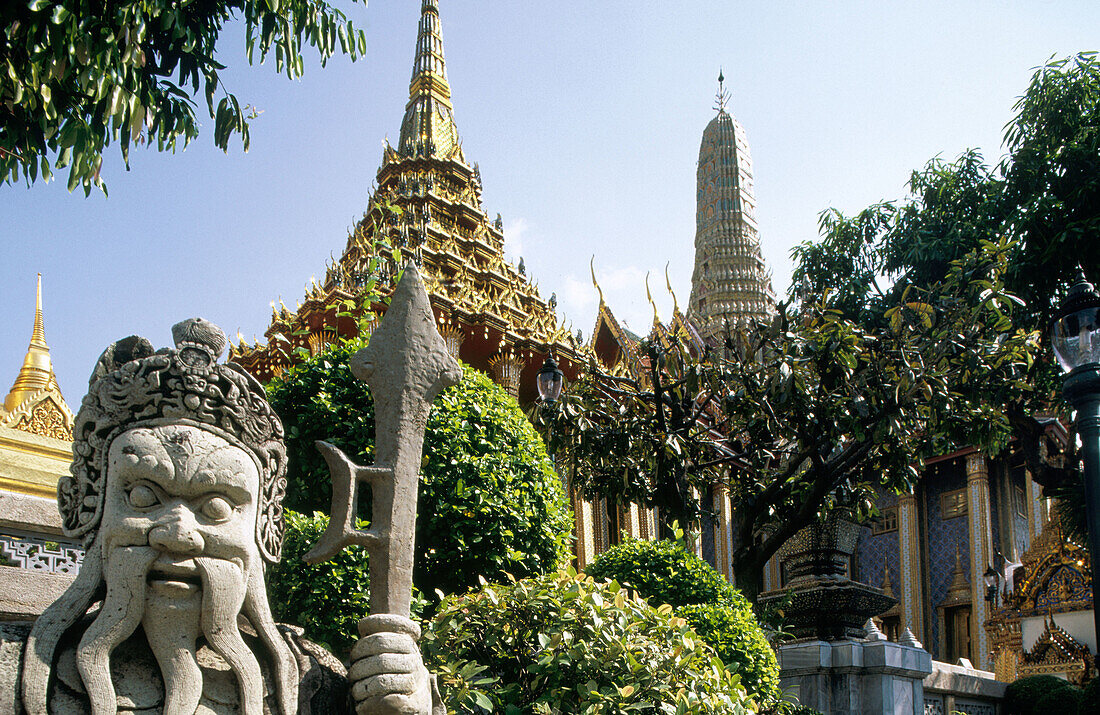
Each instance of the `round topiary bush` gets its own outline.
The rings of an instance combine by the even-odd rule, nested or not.
[[[614,583],[602,583],[570,573],[557,573],[501,585],[487,585],[478,592],[446,599],[425,631],[422,646],[429,669],[439,675],[441,689],[450,713],[532,713],[546,715],[593,713],[748,713],[753,706],[737,675],[728,670],[682,618],[675,616],[670,606],[655,608]]]
[[[740,594],[715,569],[694,554],[686,551],[681,542],[672,540],[649,541],[638,539],[630,539],[601,553],[584,571],[595,579],[611,579],[635,589],[656,606],[666,602],[674,607],[725,600]]]
[[[566,498],[541,440],[512,397],[479,372],[465,365],[461,383],[444,391],[433,403],[426,429],[417,522],[414,584],[430,599],[437,589],[452,594],[477,586],[479,577],[501,580],[507,573],[519,578],[556,569],[569,557],[572,519]],[[268,386],[269,400],[284,422],[289,459],[286,508],[308,513],[330,511],[331,483],[326,464],[314,445],[316,439],[333,443],[359,464],[371,464],[374,448],[374,410],[368,387],[349,372],[348,359],[365,343],[355,340],[340,343],[287,371]]]
[[[1100,715],[1100,675],[1087,683],[1083,689],[1082,696],[1077,715]]]
[[[1037,708],[1039,701],[1048,694],[1055,691],[1072,687],[1066,680],[1050,675],[1037,675],[1017,680],[1007,686],[1003,703],[1005,715],[1039,715]]]
[[[668,604],[674,607],[677,615],[686,619],[697,634],[711,646],[724,663],[740,675],[746,689],[764,702],[772,702],[779,697],[778,663],[747,599],[706,562],[684,548],[681,542],[668,540],[659,541],[629,540],[602,553],[586,568],[586,573],[596,579],[610,579],[634,589],[653,605]]]
[[[762,702],[769,702],[779,697],[779,676],[776,656],[758,623],[749,603],[739,593],[737,599],[709,604],[695,604],[682,607],[676,610],[677,615],[684,617],[699,636],[714,649],[719,658],[741,676],[742,681],[749,692],[759,695]]]
[[[1062,688],[1053,690],[1041,696],[1035,704],[1034,712],[1038,715],[1067,715],[1071,713],[1077,713],[1084,697],[1082,689],[1074,685],[1068,685]]]

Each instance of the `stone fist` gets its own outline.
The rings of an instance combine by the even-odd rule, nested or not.
[[[352,662],[348,674],[357,715],[446,715],[435,680],[426,670],[417,644],[421,634],[419,626],[408,618],[389,614],[379,614],[362,619],[359,624],[360,638],[352,650]]]

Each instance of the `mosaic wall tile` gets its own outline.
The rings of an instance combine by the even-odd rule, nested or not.
[[[926,471],[922,484],[925,497],[927,550],[926,563],[928,570],[929,597],[926,602],[927,615],[931,625],[931,638],[924,645],[934,655],[941,652],[941,641],[936,606],[945,599],[954,572],[956,548],[960,555],[964,573],[970,581],[974,583],[970,570],[970,550],[968,518],[964,516],[947,519],[942,519],[940,495],[947,491],[966,488],[965,467],[963,460],[954,460],[949,463],[938,463],[933,470]]]
[[[880,588],[883,581],[884,563],[888,563],[891,571],[890,576],[895,596],[899,596],[900,570],[899,535],[897,530],[875,535],[871,526],[865,526],[861,531],[856,550],[856,569],[855,580]],[[898,507],[898,496],[890,490],[879,490],[875,502],[879,510]]]

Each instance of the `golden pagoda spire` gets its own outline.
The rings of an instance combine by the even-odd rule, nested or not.
[[[454,121],[450,87],[447,77],[438,4],[438,0],[422,0],[422,5],[413,70],[410,84],[409,99],[402,124],[398,147],[401,154],[408,156],[434,156],[440,158],[451,158],[459,148],[459,135]]]
[[[44,334],[41,291],[41,274],[38,273],[35,316],[31,340],[21,369],[13,385],[4,402],[4,410],[10,413],[20,406],[28,397],[45,388],[52,386],[56,388],[56,378],[53,371],[49,350]]]

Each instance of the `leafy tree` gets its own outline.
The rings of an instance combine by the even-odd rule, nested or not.
[[[748,691],[756,694],[762,703],[778,704],[778,665],[775,655],[748,601],[713,568],[699,557],[685,549],[683,540],[648,541],[631,539],[601,553],[586,569],[586,573],[596,579],[610,579],[634,590],[653,605],[669,604],[716,653],[721,660],[737,672]]]
[[[982,242],[976,250],[951,263],[942,281],[902,291],[877,322],[858,322],[823,299],[803,302],[796,315],[783,306],[771,324],[732,331],[724,347],[699,355],[693,345],[675,337],[650,339],[643,346],[649,369],[637,377],[612,376],[595,364],[554,410],[543,414],[553,450],[575,465],[573,482],[586,493],[658,507],[663,520],[692,523],[702,510],[691,489],[707,494],[714,483],[726,483],[733,501],[733,565],[738,587],[752,599],[761,590],[763,565],[788,538],[830,509],[841,506],[862,517],[870,514],[873,485],[909,490],[917,477],[919,460],[953,443],[978,444],[995,451],[1006,443],[1010,430],[1000,407],[1005,396],[1027,388],[1016,377],[1029,362],[1036,343],[1033,334],[1013,329],[1009,314],[1015,305],[1001,285],[1011,242]]]
[[[130,146],[139,143],[165,151],[185,147],[199,132],[195,98],[201,93],[214,126],[214,144],[225,151],[233,134],[240,134],[246,151],[249,143],[249,120],[256,115],[223,85],[218,42],[227,23],[238,18],[244,23],[246,56],[251,64],[258,50],[260,63],[274,53],[277,70],[294,79],[303,74],[302,46],[313,45],[323,65],[338,48],[353,59],[366,51],[365,35],[336,7],[325,0],[118,0],[110,3],[81,0],[7,0],[0,7],[0,183],[16,182],[21,175],[29,184],[68,167],[68,190],[81,186],[87,196],[94,184],[106,190],[99,173],[104,151],[111,142],[117,142],[127,166]]]
[[[1069,439],[1066,466],[1048,463],[1041,448],[1044,427],[1033,418],[1038,411],[1065,413],[1066,407],[1058,392],[1060,377],[1051,355],[1047,328],[1061,296],[1076,280],[1078,264],[1094,282],[1100,278],[1100,202],[1100,60],[1094,52],[1053,61],[1036,70],[1028,88],[1015,107],[1016,114],[1005,130],[1006,155],[994,166],[989,166],[975,150],[950,163],[937,159],[911,175],[908,197],[901,201],[880,203],[850,217],[831,210],[821,216],[823,239],[796,247],[792,298],[810,299],[828,292],[830,305],[856,320],[866,323],[881,322],[900,294],[912,287],[924,287],[944,277],[951,262],[985,242],[1005,238],[1012,242],[1004,277],[1005,289],[1023,301],[1012,315],[1016,327],[1038,332],[1043,347],[1019,378],[1034,389],[1000,397],[1019,450],[1034,478],[1066,502],[1067,527],[1072,531],[1083,523],[1082,501],[1072,498],[1081,488],[1074,438]],[[957,380],[956,389],[972,393],[985,385]]]
[[[513,399],[481,373],[466,365],[461,383],[444,391],[433,404],[426,431],[417,520],[414,584],[425,594],[463,592],[477,585],[479,577],[501,579],[506,573],[522,577],[555,569],[569,556],[572,520],[565,497],[542,442]],[[284,422],[289,459],[286,507],[300,512],[329,511],[331,488],[328,469],[313,443],[320,438],[333,443],[361,465],[373,460],[375,426],[373,405],[367,385],[352,376],[347,361],[363,344],[360,340],[344,341],[292,368],[267,387],[270,401]]]
[[[428,668],[436,673],[449,711],[464,713],[533,713],[545,715],[581,715],[637,713],[728,714],[754,712],[753,693],[745,693],[740,676],[724,667],[714,653],[667,604],[658,608],[630,597],[617,583],[596,583],[591,578],[560,573],[503,584],[487,584],[479,591],[445,600],[421,640]]]
[[[822,239],[796,246],[792,293],[795,299],[831,294],[831,303],[853,317],[867,313],[880,315],[891,303],[892,297],[910,285],[925,286],[943,278],[953,261],[976,249],[981,242],[1007,238],[1014,242],[1004,277],[1006,289],[1024,302],[1014,317],[1022,327],[1045,330],[1056,304],[1055,299],[1074,282],[1078,262],[1093,279],[1100,273],[1100,244],[1093,239],[1100,231],[1100,62],[1095,51],[1049,62],[1036,70],[1005,131],[1006,154],[994,167],[987,164],[979,153],[971,149],[951,163],[936,158],[911,175],[907,199],[876,204],[850,218],[832,209],[821,216]]]

